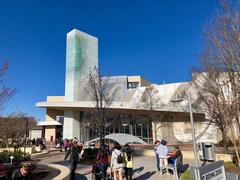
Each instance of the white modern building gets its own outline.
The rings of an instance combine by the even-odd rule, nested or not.
[[[140,76],[114,76],[109,79],[110,87],[110,92],[113,98],[113,102],[108,109],[109,113],[107,119],[108,123],[106,127],[106,135],[114,134],[116,136],[110,136],[117,138],[119,133],[136,137],[147,143],[151,143],[155,140],[154,133],[155,129],[158,139],[164,138],[171,143],[186,143],[191,142],[191,128],[189,116],[188,102],[186,100],[176,101],[183,92],[188,91],[194,91],[191,87],[191,82],[184,82],[158,85],[152,84]],[[88,115],[94,107],[90,97],[84,89],[86,86],[86,78],[91,68],[98,65],[98,39],[95,37],[75,29],[67,34],[66,70],[65,92],[65,96],[48,96],[46,102],[38,102],[35,106],[46,109],[46,117],[45,122],[41,122],[40,126],[44,128],[43,136],[45,136],[46,140],[54,143],[56,138],[72,138],[76,137],[82,141],[89,141],[98,137],[98,133],[95,129],[91,129],[83,127],[80,122],[85,118],[89,117]],[[206,124],[204,113],[194,111],[194,118],[197,141],[205,141],[218,142],[216,127]],[[142,100],[144,94],[150,86],[154,87],[155,91],[154,97],[156,101],[151,111]],[[156,125],[153,123],[151,118],[153,114],[168,114],[167,118],[163,119]],[[58,121],[62,119],[60,129]]]

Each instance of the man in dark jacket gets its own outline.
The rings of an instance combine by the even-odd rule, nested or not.
[[[67,151],[65,155],[64,161],[65,160],[66,160],[70,154],[70,162],[71,166],[70,171],[71,169],[71,175],[70,179],[73,180],[75,179],[75,171],[77,167],[77,164],[80,158],[79,156],[81,152],[81,150],[77,144],[78,143],[76,139],[75,138],[72,142],[72,144],[68,150]]]

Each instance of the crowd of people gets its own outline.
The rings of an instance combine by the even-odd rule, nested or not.
[[[122,147],[119,143],[115,142],[113,147],[110,149],[108,145],[104,144],[103,140],[101,143],[94,162],[93,165],[92,173],[93,173],[95,179],[104,180],[106,180],[108,176],[112,176],[114,180],[122,180],[123,178],[123,173],[124,171],[124,175],[127,180],[132,180],[133,166],[133,148],[128,144]],[[84,153],[83,146],[81,143],[79,143],[77,139],[69,140],[65,139],[63,146],[65,150],[65,160],[69,158],[71,174],[71,180],[74,180],[75,176],[75,172],[77,165],[78,161],[82,158],[82,154]]]
[[[128,144],[122,146],[117,142],[115,142],[113,147],[110,150],[109,146],[101,142],[95,161],[93,164],[92,172],[95,179],[106,180],[109,175],[115,180],[122,180],[124,176],[126,180],[132,180],[133,170],[133,148]],[[162,175],[169,163],[174,164],[176,159],[180,156],[183,157],[178,145],[174,147],[174,151],[170,153],[167,147],[167,141],[162,140],[155,142],[154,150],[156,155],[157,169],[160,175]],[[62,143],[66,153],[65,156],[65,161],[69,157],[70,162],[71,166],[71,179],[74,179],[75,175],[75,171],[77,166],[77,162],[82,158],[83,150],[83,145],[76,140],[78,139],[68,140],[67,139]]]
[[[107,145],[102,141],[99,148],[97,153],[96,158],[93,164],[92,172],[95,178],[93,179],[106,180],[109,176],[115,180],[121,180],[124,178],[127,180],[132,180],[134,162],[133,164],[133,151],[134,153],[133,147],[128,144],[122,146],[117,142],[115,142],[113,147],[110,149],[108,145]],[[154,147],[154,151],[156,155],[157,170],[161,176],[164,170],[166,171],[166,168],[170,162],[170,164],[174,164],[176,158],[180,157],[182,158],[182,153],[178,146],[176,146],[173,152],[169,153],[167,146],[167,141],[163,140],[159,141],[157,140]],[[64,149],[65,153],[64,161],[69,158],[71,174],[69,179],[74,180],[75,178],[75,171],[77,167],[78,161],[81,159],[84,152],[83,146],[76,138],[71,140],[65,139],[61,144],[61,149]],[[25,164],[19,169],[17,169],[13,172],[12,177],[13,180],[20,179],[32,179],[31,173],[29,171],[29,167]],[[32,145],[41,144],[42,141],[39,139],[35,140],[32,140]],[[182,159],[180,160],[182,163]]]

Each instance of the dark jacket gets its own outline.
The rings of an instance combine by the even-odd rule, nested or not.
[[[71,146],[67,152],[66,152],[64,160],[66,160],[70,154],[70,159],[71,163],[73,161],[78,161],[79,159],[79,155],[81,151],[81,150],[78,146],[76,147],[72,145]]]
[[[20,169],[17,169],[13,171],[12,176],[12,180],[33,180],[33,178],[30,172],[27,176],[23,176],[20,171]]]

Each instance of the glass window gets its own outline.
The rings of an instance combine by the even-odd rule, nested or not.
[[[128,89],[134,89],[138,87],[139,83],[140,82],[128,82]]]

